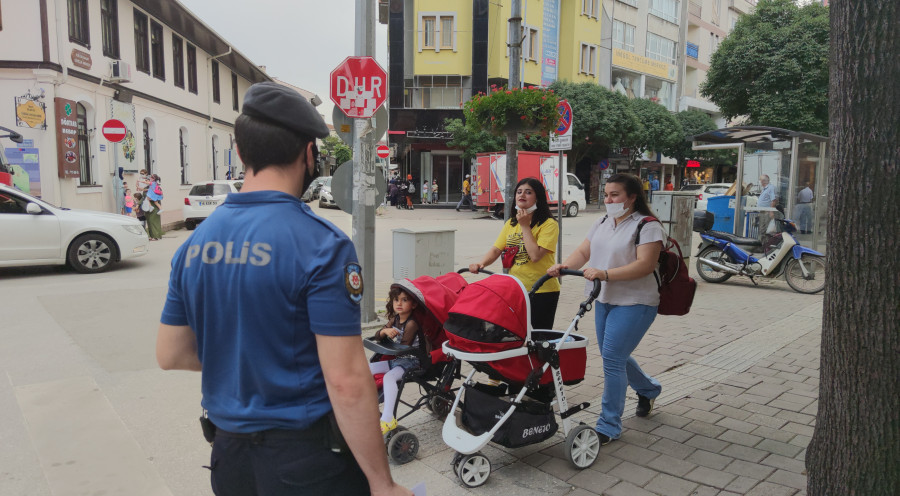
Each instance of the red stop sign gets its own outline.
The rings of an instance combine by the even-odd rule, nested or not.
[[[385,159],[383,158],[388,158],[390,154],[390,150],[388,146],[386,145],[379,145],[376,149],[376,155],[380,158]]]
[[[104,137],[110,142],[117,143],[121,141],[125,138],[127,131],[125,124],[121,121],[116,119],[110,119],[103,124],[101,130]]]
[[[372,57],[348,57],[331,72],[330,79],[330,98],[339,109],[347,116],[353,118],[368,118],[373,116],[378,108],[385,103],[387,88],[387,76],[384,70]]]

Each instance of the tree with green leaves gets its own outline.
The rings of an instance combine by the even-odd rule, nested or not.
[[[572,108],[573,118],[573,148],[568,154],[568,162],[572,167],[585,158],[596,159],[609,157],[611,150],[623,146],[625,138],[640,128],[640,122],[629,104],[627,97],[592,83],[575,83],[564,80],[558,80],[549,87],[562,99],[566,99]]]
[[[463,151],[462,158],[466,164],[479,153],[488,152],[493,152],[505,150],[505,137],[494,135],[484,130],[478,129],[473,129],[472,126],[468,126],[460,119],[445,119],[444,124],[445,130],[451,134],[452,138],[448,143],[449,147]]]
[[[741,16],[732,31],[722,42],[712,57],[706,81],[700,87],[701,94],[717,105],[727,119],[747,116],[747,124],[778,127],[824,135],[828,133],[829,33],[829,8],[815,2],[800,7],[792,0],[760,0],[752,14]]]
[[[323,139],[323,150],[320,152],[325,156],[330,157],[334,157],[336,167],[352,159],[353,153],[352,148],[343,143],[343,141],[338,137],[330,135]]]
[[[683,139],[677,142],[671,147],[660,150],[663,154],[676,160],[679,165],[685,165],[688,160],[697,160],[710,165],[728,164],[732,165],[736,163],[737,155],[733,150],[693,150],[690,138],[703,133],[717,129],[715,122],[708,114],[697,110],[686,110],[674,114],[682,129]]]
[[[628,157],[630,165],[634,168],[639,157],[646,151],[664,152],[671,149],[684,140],[685,135],[679,122],[672,113],[660,104],[648,99],[637,98],[629,100],[630,106],[640,125],[625,137],[623,144],[628,150]]]

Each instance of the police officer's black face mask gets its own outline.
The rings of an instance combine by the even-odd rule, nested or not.
[[[314,179],[320,176],[320,172],[318,162],[319,152],[317,147],[315,143],[312,143],[313,168],[313,172],[311,174],[307,163],[304,163],[304,179],[303,188],[300,194],[307,189]],[[305,158],[307,156],[304,152]]]

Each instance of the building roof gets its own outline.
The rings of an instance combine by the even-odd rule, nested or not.
[[[253,83],[272,80],[265,72],[236,49],[226,40],[207,25],[177,0],[131,0],[134,4],[165,24],[178,34],[209,54],[216,55],[227,53],[217,59],[223,64]]]
[[[707,132],[699,135],[694,136],[690,139],[697,142],[718,143],[769,143],[779,141],[791,141],[794,136],[811,141],[818,142],[827,142],[829,138],[813,134],[772,127],[758,126],[736,126]]]

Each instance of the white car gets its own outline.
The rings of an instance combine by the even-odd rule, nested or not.
[[[341,208],[334,202],[333,194],[331,189],[332,181],[332,177],[329,176],[324,179],[326,179],[323,183],[319,192],[319,208]]]
[[[57,207],[11,187],[0,183],[0,266],[14,266],[67,264],[80,273],[98,273],[109,269],[113,262],[139,257],[148,253],[150,244],[147,233],[137,219],[119,214],[84,210],[73,210]]]
[[[691,191],[697,193],[697,199],[695,209],[706,210],[708,198],[724,195],[725,193],[732,185],[731,183],[712,183],[710,184],[692,184],[684,186],[680,191]]]
[[[225,199],[229,193],[239,192],[243,184],[243,180],[215,180],[194,185],[184,200],[183,215],[185,226],[188,230],[193,230],[197,224],[208,217]]]

